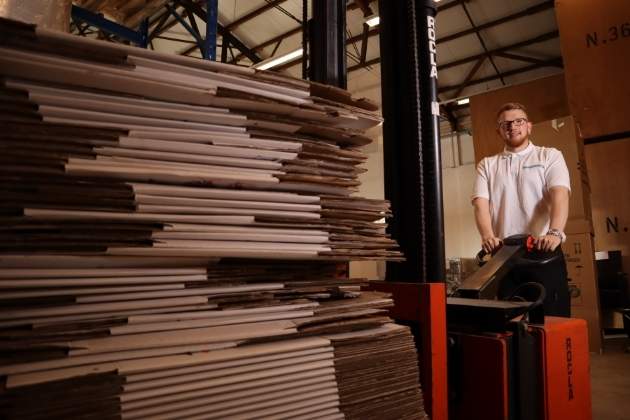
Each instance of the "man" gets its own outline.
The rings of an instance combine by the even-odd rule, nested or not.
[[[482,247],[486,252],[491,253],[500,247],[502,239],[517,234],[530,234],[536,238],[536,248],[541,251],[556,252],[560,258],[547,264],[534,267],[515,268],[499,287],[499,298],[509,298],[518,286],[525,282],[534,281],[544,284],[546,291],[544,306],[546,315],[570,316],[570,302],[568,290],[566,266],[560,247],[565,238],[564,229],[568,215],[570,184],[568,169],[561,152],[556,149],[536,146],[530,140],[532,125],[528,118],[525,107],[518,103],[506,103],[497,111],[497,132],[505,143],[504,152],[482,159],[478,165],[472,200],[477,227],[481,235]]]

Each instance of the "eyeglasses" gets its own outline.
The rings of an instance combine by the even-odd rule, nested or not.
[[[505,130],[509,128],[511,126],[519,127],[525,124],[528,120],[525,118],[518,118],[516,119],[511,121],[509,120],[503,121],[499,123],[499,128]]]

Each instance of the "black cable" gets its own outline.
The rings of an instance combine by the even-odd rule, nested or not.
[[[529,288],[533,288],[538,290],[538,296],[536,300],[530,304],[525,313],[529,313],[533,309],[543,304],[544,300],[546,297],[546,290],[542,284],[534,282],[527,282],[518,286],[510,296],[507,300],[514,301],[514,300],[529,301],[524,297],[520,295],[522,291]]]

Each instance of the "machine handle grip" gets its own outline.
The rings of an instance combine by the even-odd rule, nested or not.
[[[530,235],[515,235],[504,240],[510,245],[513,245],[519,243],[525,247],[526,251],[525,255],[515,261],[515,265],[543,265],[552,262],[560,257],[561,253],[557,251],[551,252],[553,253],[540,252],[535,249],[535,245],[536,239]],[[484,265],[486,261],[482,260],[489,254],[482,248],[477,254],[475,258],[479,266]]]

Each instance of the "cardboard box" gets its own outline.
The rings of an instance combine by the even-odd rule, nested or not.
[[[589,332],[589,343],[590,351],[600,353],[602,344],[602,337],[600,307],[592,236],[590,232],[568,234],[566,243],[562,245],[566,260],[571,298],[571,317],[587,320]]]
[[[568,220],[564,230],[565,234],[587,233],[594,234],[594,230],[593,225],[591,219],[572,219]]]
[[[531,140],[535,145],[555,148],[561,151],[563,155],[568,168],[571,182],[571,189],[569,213],[569,219],[591,219],[591,202],[590,197],[591,193],[588,176],[583,141],[578,134],[574,119],[570,115],[534,124],[532,130]]]
[[[585,287],[584,283],[580,282],[573,281],[573,276],[569,274],[569,287],[571,298],[571,309],[572,317],[577,317],[581,318],[581,316],[576,316],[576,309],[582,316],[584,312],[585,300],[584,293],[585,295]]]
[[[624,327],[623,318],[623,314],[618,310],[611,309],[607,309],[602,311],[602,328],[613,329],[623,329]]]
[[[628,162],[630,155],[630,138],[629,138],[586,145],[586,155],[592,188],[592,217],[595,235],[595,251],[621,250],[622,255],[622,265],[625,272],[630,272],[630,166]]]
[[[572,115],[576,117],[583,138],[590,138],[630,131],[630,118],[628,118],[627,103],[630,96],[630,79],[627,72],[630,67],[630,26],[628,0],[556,0],[555,9],[559,30],[568,100]]]

